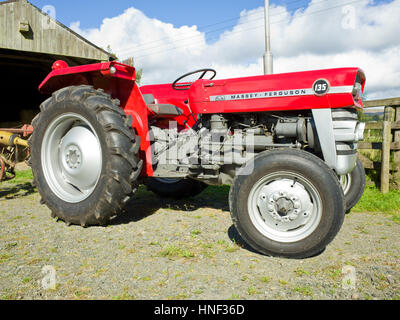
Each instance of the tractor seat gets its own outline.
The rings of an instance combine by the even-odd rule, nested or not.
[[[183,114],[183,111],[179,108],[174,105],[170,104],[157,104],[153,95],[151,94],[146,94],[144,95],[143,96],[144,100],[147,106],[152,112],[158,116],[179,116]]]

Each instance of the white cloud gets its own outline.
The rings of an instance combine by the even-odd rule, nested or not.
[[[398,20],[400,13],[400,0],[377,4],[370,0],[312,0],[308,7],[291,13],[283,6],[273,6],[271,10],[272,45],[275,58],[275,73],[349,66],[361,67],[367,73],[367,91],[370,98],[398,96],[400,92],[400,27]],[[200,68],[211,67],[218,71],[218,78],[225,78],[263,74],[262,58],[264,50],[263,7],[241,12],[239,21],[234,27],[218,36],[213,42],[206,42],[214,33],[200,32],[197,26],[176,27],[171,24],[147,17],[144,13],[134,8],[130,8],[120,15],[113,18],[104,19],[100,28],[81,30],[79,22],[71,23],[71,28],[105,49],[109,44],[121,59],[134,55],[137,67],[144,69],[143,82],[147,84],[171,82],[181,74]]]

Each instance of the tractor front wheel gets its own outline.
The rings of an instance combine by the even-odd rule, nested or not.
[[[140,141],[132,128],[132,119],[127,117],[124,112],[119,106],[119,100],[112,100],[110,96],[102,91],[89,86],[74,86],[59,90],[41,105],[41,112],[33,121],[34,132],[30,140],[31,152],[31,164],[36,185],[42,197],[42,202],[50,208],[52,215],[68,223],[84,226],[97,225],[106,225],[111,218],[121,213],[125,205],[136,190],[138,177],[141,171],[142,164],[138,156]]]
[[[277,150],[265,152],[257,156],[253,162],[247,164],[236,177],[230,192],[231,215],[236,228],[244,240],[257,251],[267,255],[290,258],[306,258],[320,253],[334,238],[340,229],[344,220],[345,212],[344,195],[335,173],[319,158],[309,153],[298,150]]]

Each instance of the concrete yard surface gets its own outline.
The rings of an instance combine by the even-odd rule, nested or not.
[[[11,185],[3,183],[0,187],[0,299],[223,299],[389,299],[400,299],[400,250],[399,243],[400,225],[384,214],[362,213],[353,213],[347,216],[343,227],[338,236],[328,248],[318,256],[303,260],[289,260],[263,256],[244,245],[233,226],[230,218],[227,188],[212,188],[195,198],[178,201],[160,199],[142,187],[130,204],[129,210],[107,227],[82,228],[77,226],[70,226],[51,218],[50,211],[39,203],[40,197],[30,183]]]

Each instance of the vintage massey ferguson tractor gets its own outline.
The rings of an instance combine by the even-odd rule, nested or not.
[[[365,173],[357,155],[357,142],[363,139],[364,125],[358,121],[357,111],[363,107],[362,98],[366,78],[362,70],[355,68],[346,68],[219,80],[215,80],[216,72],[211,69],[199,70],[181,77],[171,84],[138,87],[135,81],[135,68],[116,62],[70,67],[64,61],[57,61],[53,66],[53,70],[40,86],[40,91],[51,96],[40,106],[41,112],[33,121],[34,132],[29,142],[31,147],[31,163],[37,188],[53,215],[67,223],[84,226],[105,225],[123,210],[141,182],[159,196],[179,198],[194,197],[210,185],[231,185],[229,198],[232,220],[241,237],[253,248],[263,254],[291,258],[305,258],[320,253],[336,236],[342,225],[345,215],[361,198],[365,185]],[[197,74],[199,79],[191,82],[182,80]]]

